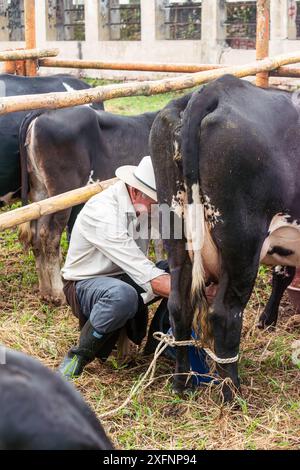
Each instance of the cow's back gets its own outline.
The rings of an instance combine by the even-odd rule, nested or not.
[[[298,124],[299,114],[293,103],[291,95],[282,91],[260,89],[243,80],[230,76],[225,76],[208,85],[199,93],[195,93],[189,102],[184,114],[182,129],[182,151],[185,176],[191,185],[200,179],[201,189],[223,213],[230,213],[233,218],[233,207],[241,209],[242,205],[246,206],[248,213],[269,212],[269,216],[294,205],[293,200],[299,199],[297,184],[300,174],[299,166],[300,128]]]
[[[0,365],[1,370],[0,377],[0,391],[3,404],[0,411],[0,449],[111,449],[112,445],[95,415],[71,384],[67,383],[57,374],[44,367],[37,361],[30,357],[12,350],[6,350],[6,364]]]
[[[21,123],[28,112],[17,112],[0,116],[0,198],[10,193],[16,192],[20,188],[21,183],[18,136]],[[63,92],[91,88],[88,84],[69,75],[60,74],[47,77],[24,77],[5,74],[0,74],[0,97],[10,96],[27,95],[54,92]],[[95,105],[97,109],[103,109],[102,103]]]

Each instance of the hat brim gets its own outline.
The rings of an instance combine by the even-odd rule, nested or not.
[[[152,199],[157,202],[157,192],[153,190],[146,185],[144,184],[135,177],[134,172],[136,170],[136,166],[128,165],[124,165],[126,166],[119,167],[116,171],[115,173],[118,178],[130,186],[131,186],[141,191],[145,194]]]

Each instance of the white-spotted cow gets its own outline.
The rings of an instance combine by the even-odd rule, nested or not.
[[[237,358],[239,351],[243,313],[252,292],[260,263],[287,267],[290,283],[295,267],[300,265],[300,135],[299,108],[290,93],[272,89],[259,89],[248,82],[226,75],[190,95],[172,102],[157,117],[153,125],[150,138],[151,153],[155,171],[159,202],[173,206],[173,218],[181,217],[185,225],[185,236],[178,240],[171,232],[171,237],[164,241],[168,255],[172,281],[172,289],[168,304],[174,333],[176,340],[186,340],[190,338],[193,319],[197,328],[201,323],[201,333],[210,343],[219,359],[230,359],[235,362],[218,364],[219,374],[225,378],[230,378],[237,390],[240,386]],[[186,373],[189,368],[187,347],[178,347],[177,352],[176,373]],[[277,284],[277,297],[270,300],[272,308],[265,311],[262,325],[274,322],[271,310],[277,315],[280,295]],[[211,282],[218,283],[217,294],[210,309],[205,296],[205,285]],[[174,388],[181,393],[186,388],[186,375],[175,375]],[[224,399],[232,399],[232,389],[225,380],[223,388]]]

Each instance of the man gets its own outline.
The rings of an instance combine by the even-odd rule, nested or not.
[[[148,156],[143,158],[138,166],[124,166],[117,169],[116,174],[120,181],[88,201],[80,213],[74,226],[65,265],[62,271],[65,286],[64,291],[75,315],[79,317],[82,328],[78,346],[71,348],[58,370],[67,378],[77,377],[81,374],[85,366],[97,357],[104,361],[110,354],[118,338],[121,329],[126,326],[128,336],[139,345],[146,333],[147,321],[147,302],[157,297],[168,298],[170,290],[170,275],[158,267],[146,257],[148,246],[148,219],[152,206],[157,200],[155,181],[151,158]],[[166,308],[166,301],[162,307]]]

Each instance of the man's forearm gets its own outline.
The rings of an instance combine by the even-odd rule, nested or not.
[[[151,281],[151,286],[154,294],[158,296],[165,297],[169,297],[171,286],[171,279],[170,275],[166,273],[167,274],[159,276]]]

